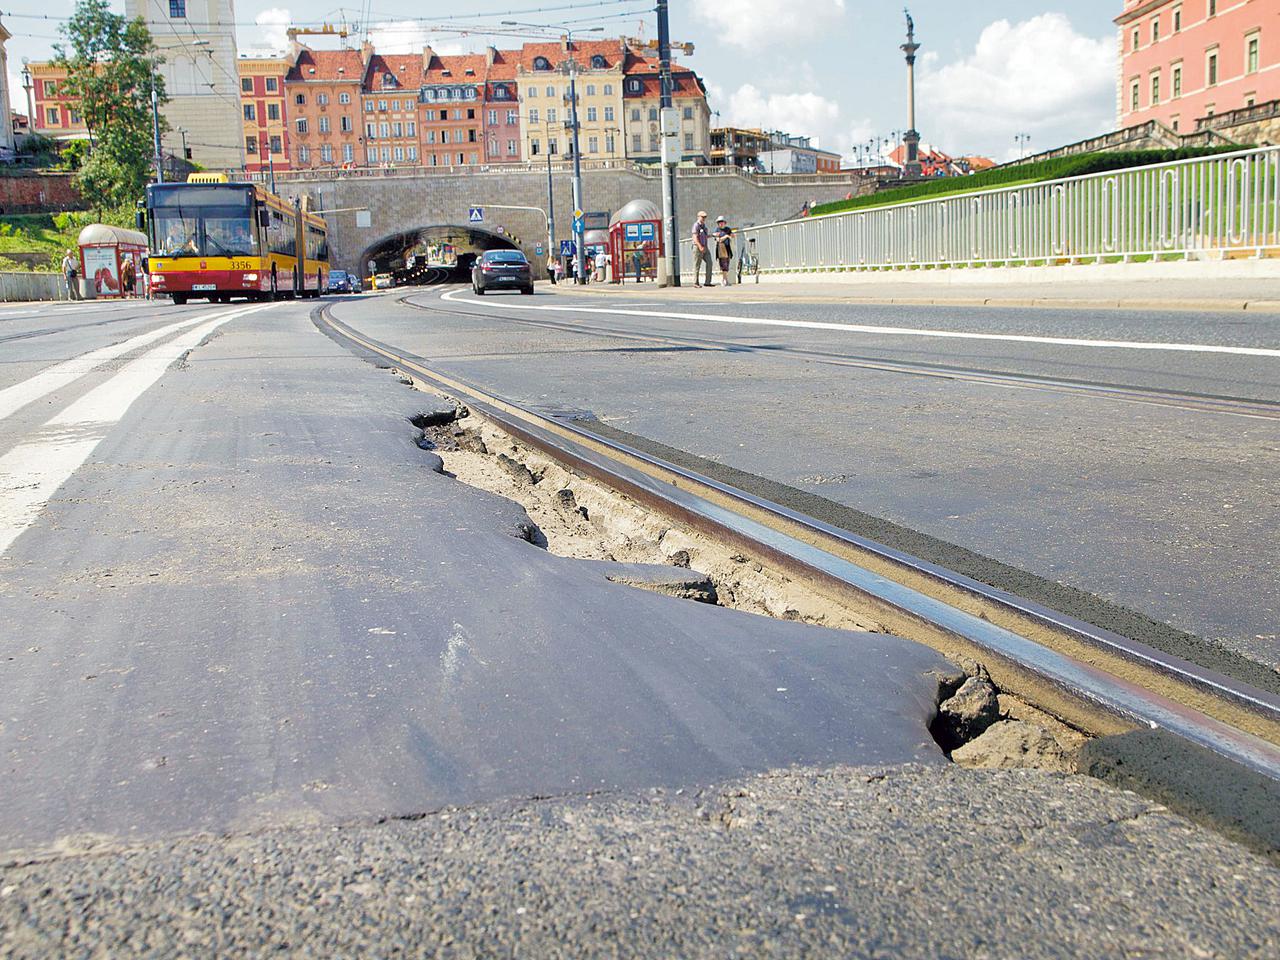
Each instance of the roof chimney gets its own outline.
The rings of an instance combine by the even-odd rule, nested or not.
[[[486,49],[486,66],[493,67],[497,57],[497,52],[496,48],[492,46],[488,46]]]
[[[374,48],[372,42],[366,38],[361,45],[361,55],[362,63],[367,66],[371,59],[374,53]]]
[[[429,45],[423,46],[422,63],[422,68],[424,74],[430,71],[432,62],[435,56],[433,48]]]

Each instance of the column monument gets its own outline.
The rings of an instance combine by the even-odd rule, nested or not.
[[[908,128],[903,136],[906,154],[903,170],[906,177],[918,177],[922,175],[922,168],[919,159],[919,146],[920,136],[916,129],[914,70],[916,53],[920,46],[914,39],[914,23],[908,9],[904,8],[907,26],[907,42],[899,47],[906,55],[908,86]]]

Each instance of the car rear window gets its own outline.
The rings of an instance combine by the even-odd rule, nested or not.
[[[518,251],[497,251],[485,253],[484,257],[489,262],[516,263],[523,263],[527,262],[525,256]]]

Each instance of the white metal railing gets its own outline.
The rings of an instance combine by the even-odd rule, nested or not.
[[[1011,265],[1194,256],[1244,250],[1260,257],[1265,247],[1280,246],[1280,148],[1271,146],[1029,185],[980,191],[743,228],[740,249],[753,237],[762,272],[839,271],[888,268]],[[682,266],[692,263],[686,251]]]

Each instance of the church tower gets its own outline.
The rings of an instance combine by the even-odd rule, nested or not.
[[[126,0],[126,16],[143,18],[164,61],[160,68],[170,102],[162,109],[170,128],[163,137],[164,154],[182,155],[184,135],[191,160],[213,170],[241,170],[245,163],[234,20],[234,0]]]

